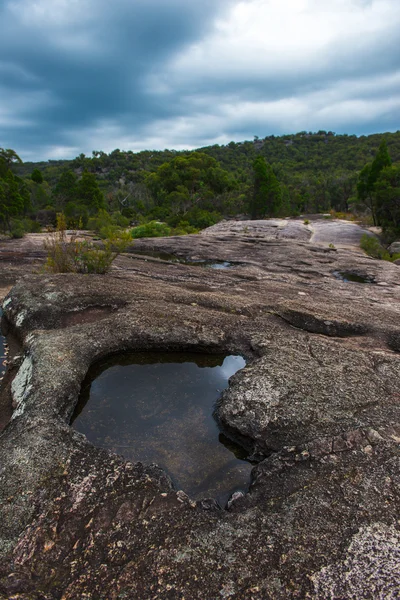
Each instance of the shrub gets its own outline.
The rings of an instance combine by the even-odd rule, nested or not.
[[[369,236],[368,234],[363,234],[360,241],[360,247],[370,256],[374,258],[386,260],[390,260],[391,258],[389,252],[382,246],[377,238],[373,236]]]
[[[57,215],[57,228],[55,232],[50,235],[48,239],[44,241],[44,247],[47,252],[47,258],[45,268],[49,271],[55,273],[67,273],[75,271],[75,265],[76,243],[75,236],[72,236],[68,239],[66,232],[67,227],[65,217],[62,213]]]
[[[64,214],[65,214],[67,229],[82,229],[87,226],[88,218],[88,211],[85,205],[81,203],[71,201],[66,204]]]
[[[162,237],[171,235],[172,229],[165,223],[160,222],[156,221],[150,221],[150,222],[133,228],[131,231],[131,234],[134,239],[146,237]]]
[[[15,239],[18,239],[23,237],[25,233],[25,230],[22,221],[15,219],[14,218],[11,222],[10,227],[10,236]]]
[[[57,229],[44,244],[47,253],[46,270],[56,273],[67,273],[71,272],[93,274],[93,273],[102,274],[106,273],[110,268],[112,263],[119,254],[124,251],[131,240],[129,233],[123,233],[117,232],[112,235],[104,242],[102,246],[98,246],[90,242],[77,240],[74,234],[68,238],[66,231],[66,219],[62,213],[57,216]]]
[[[110,215],[104,209],[100,209],[96,216],[92,217],[88,220],[88,228],[98,233],[99,233],[101,229],[108,227],[112,225],[112,220]]]
[[[23,226],[25,231],[31,233],[40,233],[41,231],[41,226],[39,222],[35,220],[27,218],[26,218],[22,220]]]
[[[188,221],[190,225],[198,229],[203,229],[211,226],[219,222],[222,218],[221,214],[216,211],[211,212],[197,208],[194,208],[185,214],[185,221]]]
[[[112,252],[110,248],[100,248],[88,242],[76,242],[76,252],[74,261],[75,271],[79,273],[94,274],[104,274],[108,272],[114,259],[118,256]]]
[[[185,221],[179,221],[176,226],[172,231],[172,235],[184,235],[196,233],[198,232],[198,229],[197,229],[189,224],[189,222]]]
[[[57,217],[55,210],[51,208],[47,209],[43,209],[39,210],[36,214],[36,219],[39,223],[40,225],[45,227],[51,225],[51,226],[55,226],[56,225]]]
[[[122,228],[126,228],[128,227],[130,223],[129,219],[118,211],[112,213],[111,218],[112,224]]]

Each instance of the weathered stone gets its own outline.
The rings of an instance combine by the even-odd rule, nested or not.
[[[395,241],[397,242],[393,242],[389,247],[388,250],[390,253],[391,254],[400,254],[400,241]]]
[[[203,235],[139,241],[132,250],[151,249],[242,264],[222,271],[127,255],[118,259],[110,276],[38,275],[20,279],[4,304],[8,328],[19,337],[23,355],[12,388],[15,406],[13,418],[0,436],[0,597],[26,599],[223,598],[264,600],[298,598],[395,598],[400,594],[398,544],[400,460],[400,325],[398,267],[348,250],[325,248],[277,236],[263,235],[262,221],[255,236],[246,231],[224,234],[223,227]],[[91,445],[68,425],[86,370],[95,361],[111,353],[128,350],[180,350],[242,353],[249,364],[233,377],[216,410],[225,433],[248,447],[258,459],[249,492],[232,496],[228,510],[222,510],[212,498],[195,502],[181,490],[174,490],[169,478],[159,467],[130,462]],[[331,273],[342,270],[362,272],[387,286],[339,282]],[[298,222],[285,231],[294,235],[305,224]]]

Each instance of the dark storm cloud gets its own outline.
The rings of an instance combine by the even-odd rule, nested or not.
[[[7,0],[0,4],[0,146],[13,147],[26,159],[67,157],[97,149],[109,151],[116,147],[130,149],[195,147],[212,143],[301,130],[327,129],[359,134],[399,128],[400,96],[400,48],[397,42],[400,12],[397,0],[204,0],[198,3],[182,0],[67,0]]]
[[[43,2],[7,2],[0,7],[0,58],[0,76],[1,105],[4,115],[0,120],[1,145],[22,146],[21,154],[34,147],[71,145],[69,130],[78,130],[102,120],[112,119],[126,121],[132,129],[157,116],[163,118],[171,114],[171,107],[148,95],[143,83],[143,78],[180,48],[204,35],[217,13],[215,2],[189,3],[185,0],[150,0],[134,2],[119,0],[112,3],[95,1],[79,2]]]

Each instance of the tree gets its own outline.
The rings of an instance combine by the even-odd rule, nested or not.
[[[213,201],[216,196],[231,188],[234,183],[229,173],[220,167],[218,161],[203,152],[193,152],[184,156],[179,156],[159,166],[157,170],[147,176],[146,182],[154,197],[157,205],[165,209],[167,213],[178,214],[183,214],[194,206],[198,206],[203,209],[208,209],[213,206]]]
[[[277,216],[282,205],[282,194],[280,185],[270,165],[266,163],[264,157],[259,156],[253,160],[253,196],[251,202],[251,218],[255,219],[267,216]]]
[[[54,192],[58,204],[60,208],[64,208],[67,202],[73,201],[75,199],[77,192],[76,186],[77,184],[77,177],[70,169],[61,175],[55,187]]]
[[[376,205],[376,210],[379,221],[383,228],[386,234],[395,238],[400,234],[400,166],[387,166],[381,170],[377,181],[375,185]]]
[[[11,217],[15,217],[23,213],[25,206],[24,197],[21,195],[18,182],[11,170],[8,171],[4,179],[0,181],[1,185],[0,200],[0,218],[9,230],[10,228],[10,221]]]
[[[367,207],[370,211],[373,219],[374,225],[380,225],[379,213],[376,198],[375,187],[381,172],[385,168],[391,166],[392,162],[388,151],[386,139],[383,139],[373,162],[364,166],[359,175],[359,179],[357,185],[357,192],[358,200]]]
[[[37,168],[35,168],[32,173],[31,176],[32,181],[33,181],[38,184],[42,184],[43,182],[43,177],[41,171]]]
[[[4,177],[7,171],[15,164],[22,164],[22,160],[13,149],[8,149],[0,148],[0,177]]]
[[[94,214],[100,209],[105,207],[104,197],[103,194],[99,188],[95,175],[86,171],[85,171],[76,186],[76,193],[78,202],[83,204],[88,208],[89,213]]]

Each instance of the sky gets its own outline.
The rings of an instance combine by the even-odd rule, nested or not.
[[[13,148],[25,160],[71,159],[82,152],[88,155],[94,150],[186,149],[268,136],[322,130],[359,135],[400,130],[400,0],[0,0],[0,147]]]

